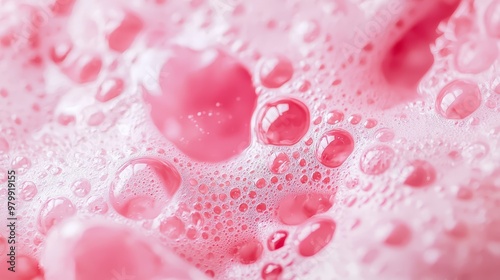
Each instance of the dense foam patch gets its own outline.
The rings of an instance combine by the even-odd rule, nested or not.
[[[17,170],[19,228],[17,232],[18,271],[15,278],[5,268],[9,234],[4,226],[0,231],[0,279],[62,280],[114,278],[124,274],[143,280],[171,277],[187,279],[249,279],[424,279],[467,278],[494,279],[499,273],[500,215],[499,127],[500,81],[498,77],[499,1],[422,1],[232,0],[45,1],[41,3],[9,0],[2,2],[0,36],[0,134],[0,184],[8,182],[7,170]],[[8,194],[3,188],[0,201],[5,201]]]

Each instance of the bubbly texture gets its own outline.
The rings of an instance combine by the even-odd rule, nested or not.
[[[16,170],[17,225],[16,272],[7,271],[8,227],[0,226],[0,280],[55,280],[266,279],[474,279],[497,280],[500,273],[500,84],[499,74],[500,0],[113,0],[0,0],[0,185],[0,219],[7,221],[7,170]]]

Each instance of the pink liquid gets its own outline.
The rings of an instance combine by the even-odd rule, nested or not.
[[[8,170],[16,170],[16,272],[9,271],[10,228],[0,227],[0,280],[71,280],[250,279],[497,279],[500,274],[500,85],[498,65],[500,30],[500,0],[385,0],[363,1],[333,0],[193,0],[81,1],[70,0],[26,1],[3,0],[0,6],[0,149],[0,220],[7,224]]]

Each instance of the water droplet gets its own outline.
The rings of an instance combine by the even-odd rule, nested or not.
[[[307,224],[301,227],[298,231],[297,239],[298,243],[298,248],[299,254],[305,257],[309,257],[314,255],[321,251],[325,246],[329,244],[333,237],[336,227],[336,223],[332,220],[326,218],[322,218]]]
[[[391,165],[393,159],[395,155],[395,153],[392,148],[384,145],[378,145],[373,147],[366,150],[363,154],[360,161],[360,167],[362,171],[366,174],[371,175],[378,175],[384,173]]]
[[[334,111],[329,112],[327,116],[327,123],[330,124],[335,124],[340,123],[344,118],[344,114],[341,112],[336,110],[332,110]]]
[[[496,38],[500,38],[500,17],[498,16],[500,13],[500,1],[492,1],[486,9],[486,12],[484,17],[485,25],[487,31],[489,35]]]
[[[292,78],[294,71],[293,65],[290,60],[282,56],[277,56],[265,59],[261,64],[259,70],[259,75],[262,85],[268,88],[278,88],[287,82]]]
[[[413,187],[421,187],[426,186],[431,184],[435,181],[436,177],[436,170],[431,164],[424,160],[414,160],[406,166],[405,171],[408,174],[404,182],[407,185]]]
[[[106,102],[115,98],[121,94],[123,92],[124,88],[124,82],[122,79],[118,78],[111,78],[104,80],[99,87],[95,99],[101,102]]]
[[[477,84],[471,81],[461,80],[454,80],[443,88],[437,96],[436,107],[437,112],[447,119],[463,119],[470,115],[478,109],[481,103],[481,93]]]
[[[280,100],[267,103],[260,112],[258,120],[258,133],[259,139],[264,143],[279,146],[288,146],[293,145],[300,141],[308,131],[310,124],[310,118],[309,111],[305,104],[295,99],[282,99]]]
[[[20,193],[19,194],[21,199],[28,201],[32,200],[36,195],[38,192],[36,185],[32,182],[31,181],[27,181],[22,184]]]
[[[278,217],[282,223],[289,225],[297,225],[302,223],[311,217],[317,214],[323,213],[327,211],[332,207],[333,203],[333,196],[329,195],[322,194],[318,194],[310,193],[312,194],[290,195],[284,198],[280,203],[278,209]]]
[[[61,69],[70,79],[77,83],[88,83],[96,80],[99,75],[101,71],[102,65],[103,67],[101,57],[97,54],[83,53],[70,62],[68,61],[67,65],[63,65]]]
[[[234,199],[236,199],[240,197],[241,195],[241,191],[237,188],[235,188],[231,190],[230,193],[230,197]]]
[[[135,39],[143,27],[143,23],[140,17],[128,11],[127,12],[113,13],[115,17],[111,19],[107,26],[112,26],[111,30],[110,30],[106,36],[108,41],[109,48],[118,52],[123,52],[128,49]]]
[[[280,264],[268,263],[263,268],[261,274],[263,280],[276,280],[280,279],[280,278],[281,273],[282,275],[283,269]]]
[[[177,239],[183,234],[185,230],[185,226],[184,224],[179,218],[175,217],[170,217],[161,222],[160,227],[160,232],[165,236],[172,239]]]
[[[316,154],[317,159],[324,165],[331,168],[335,168],[341,166],[354,150],[354,141],[350,133],[344,130],[340,129],[334,129],[323,134],[319,142]]]
[[[377,230],[376,229],[375,235],[380,241],[389,246],[403,246],[409,243],[411,239],[412,235],[412,230],[403,222],[394,220],[389,222],[381,224]]]
[[[158,216],[158,215],[168,203],[179,187],[181,182],[180,174],[177,171],[170,163],[158,159],[150,158],[139,158],[130,161],[123,165],[118,171],[110,189],[110,200],[113,207],[118,213],[125,217],[136,220],[143,219],[152,219]]]
[[[381,142],[389,142],[393,140],[395,136],[394,132],[391,129],[387,128],[381,128],[383,129],[379,129],[376,133],[376,139],[380,141]]]
[[[295,39],[297,37],[302,39],[305,43],[310,43],[314,41],[318,38],[321,33],[321,29],[319,23],[315,20],[310,20],[306,21],[302,21],[297,24],[295,26],[292,34]]]
[[[272,161],[270,165],[270,169],[272,173],[277,174],[282,174],[288,171],[288,170],[290,166],[290,160],[287,154],[283,153],[278,153],[274,155],[274,159]]]
[[[87,207],[88,210],[92,213],[99,214],[103,214],[107,213],[108,209],[109,209],[108,205],[104,199],[104,198],[97,196],[93,196],[95,197],[90,197],[87,201],[88,206]]]
[[[72,184],[71,188],[74,194],[78,197],[85,197],[90,192],[91,186],[89,181],[85,179],[81,179],[76,181]]]
[[[251,142],[251,121],[256,104],[257,97],[253,85],[251,75],[239,61],[218,49],[210,49],[198,51],[180,47],[171,48],[169,57],[163,66],[159,75],[161,92],[158,96],[145,91],[144,98],[151,108],[150,115],[155,125],[165,137],[173,143],[185,154],[195,160],[209,162],[217,162],[226,160],[241,153]]]
[[[24,157],[16,157],[12,162],[12,168],[17,170],[17,173],[20,175],[25,174],[29,169],[31,166],[31,162],[28,158]]]
[[[239,262],[243,264],[249,264],[254,263],[259,259],[261,255],[263,250],[263,246],[262,245],[259,241],[255,240],[251,240],[236,246],[233,250],[234,252],[237,256]]]
[[[495,40],[489,38],[481,37],[479,38],[467,38],[467,40],[461,42],[457,48],[455,56],[455,64],[458,71],[469,74],[478,74],[488,69],[498,57],[498,48]]]
[[[270,251],[274,251],[279,249],[283,247],[285,244],[286,240],[288,236],[288,232],[280,230],[275,232],[269,237],[267,241],[267,245]]]
[[[39,213],[38,218],[38,228],[41,233],[46,234],[54,225],[59,223],[63,220],[74,215],[76,213],[76,209],[73,204],[70,200],[64,197],[59,197],[57,198],[50,199],[43,204]]]

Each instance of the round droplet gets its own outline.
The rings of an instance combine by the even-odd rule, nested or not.
[[[325,246],[329,244],[332,239],[335,232],[336,227],[336,223],[332,220],[325,218],[319,219],[303,226],[298,230],[298,234],[297,238],[299,254],[305,257],[309,257],[314,255],[321,251]]]
[[[68,65],[63,65],[61,69],[70,79],[77,83],[88,83],[96,80],[100,73],[103,65],[101,57],[98,54],[84,53],[80,55],[75,57],[74,57],[72,61],[65,61]]]
[[[295,99],[283,99],[267,103],[261,111],[258,120],[258,136],[262,143],[279,146],[288,146],[293,145],[300,141],[308,131],[310,124],[310,115],[307,106],[301,102]]]
[[[238,199],[241,195],[241,191],[237,188],[235,188],[231,190],[230,193],[230,197],[234,199]]]
[[[175,217],[170,217],[161,222],[160,227],[160,232],[165,236],[166,236],[171,239],[178,239],[185,231],[185,226],[183,222],[179,218]]]
[[[263,246],[262,245],[259,241],[255,240],[250,240],[235,247],[234,250],[240,263],[245,264],[250,264],[255,262],[259,259],[261,255],[263,250]]]
[[[478,74],[488,69],[498,57],[498,49],[496,40],[484,37],[480,37],[478,38],[469,38],[459,44],[455,56],[455,65],[457,70],[463,73],[470,74]]]
[[[180,47],[170,48],[170,56],[164,64],[159,75],[161,93],[154,93],[145,92],[144,99],[151,108],[151,117],[155,125],[164,136],[174,144],[185,154],[195,160],[209,162],[217,162],[226,160],[241,153],[251,143],[251,122],[255,107],[257,98],[250,74],[240,62],[222,51],[215,49],[210,49],[198,51]]]
[[[290,195],[281,200],[278,209],[278,218],[283,224],[292,225],[297,225],[302,223],[313,216],[327,211],[333,206],[333,196],[331,195],[310,193],[311,194]]]
[[[362,171],[366,174],[371,175],[378,175],[384,173],[390,167],[395,155],[395,153],[392,148],[384,145],[378,145],[373,147],[366,150],[363,154],[360,161],[360,167]]]
[[[70,200],[64,197],[59,197],[57,198],[50,199],[43,204],[39,213],[38,218],[38,228],[41,233],[46,234],[54,225],[59,223],[63,220],[74,215],[76,213],[76,209],[73,204]]]
[[[276,231],[269,237],[267,241],[267,245],[270,251],[274,251],[279,249],[282,248],[285,244],[286,240],[288,236],[288,232],[284,231]]]
[[[128,11],[126,12],[116,12],[111,14],[115,16],[110,21],[110,23],[106,26],[112,26],[112,27],[106,36],[108,43],[109,48],[115,51],[119,52],[123,52],[127,50],[131,45],[143,27],[143,23],[140,17],[133,13]]]
[[[124,82],[122,79],[118,78],[111,78],[103,81],[99,87],[95,99],[101,102],[106,102],[115,98],[121,94],[123,92],[124,88]]]
[[[387,128],[381,128],[383,129],[379,129],[376,133],[376,139],[377,139],[381,142],[389,142],[393,140],[395,136],[394,132],[391,129]]]
[[[317,149],[316,156],[319,161],[324,165],[331,168],[335,168],[341,166],[347,159],[354,150],[354,141],[350,133],[344,130],[340,129],[334,129],[323,134],[319,142]]]
[[[334,110],[330,112],[329,112],[327,116],[327,123],[330,124],[335,124],[340,123],[344,118],[344,114],[340,111]]]
[[[36,186],[33,182],[29,181],[22,183],[20,194],[19,192],[19,194],[21,199],[28,201],[32,200],[36,195],[38,192],[38,190]]]
[[[477,84],[471,81],[461,80],[454,80],[443,88],[437,96],[436,107],[437,112],[447,119],[463,119],[470,115],[478,109],[481,103],[481,93]]]
[[[431,184],[435,181],[436,177],[436,170],[431,164],[424,160],[415,160],[408,164],[405,170],[408,174],[404,182],[407,185],[413,187],[421,187],[426,186]]]
[[[279,280],[281,275],[283,271],[283,269],[280,264],[268,263],[263,268],[261,274],[263,280]]]
[[[87,207],[88,210],[92,213],[99,214],[103,214],[107,213],[108,209],[109,209],[108,205],[104,199],[104,198],[97,196],[93,196],[95,197],[90,197],[87,201],[88,206]]]
[[[24,157],[16,157],[12,162],[12,168],[17,170],[17,173],[21,175],[26,173],[30,168],[31,166],[31,162],[28,158]]]
[[[290,160],[287,154],[283,153],[277,153],[272,161],[270,165],[270,169],[272,173],[277,174],[282,174],[288,171],[288,170],[290,166]]]
[[[403,246],[409,243],[412,236],[412,232],[410,228],[403,222],[394,220],[383,224],[376,230],[375,235],[380,241],[389,246]]]
[[[81,179],[76,181],[72,184],[71,188],[74,194],[79,197],[85,197],[90,192],[91,186],[89,181],[84,179]]]
[[[486,29],[489,35],[496,38],[500,38],[500,1],[496,0],[494,0],[487,6],[486,11],[484,18],[485,24]]]
[[[297,24],[294,28],[293,37],[297,37],[302,39],[305,43],[310,43],[316,40],[320,34],[321,33],[321,29],[319,23],[315,20],[309,20],[307,21],[302,21]]]
[[[118,213],[125,217],[136,220],[143,219],[152,219],[158,216],[159,214],[168,203],[179,187],[181,182],[180,174],[177,171],[170,163],[158,159],[150,158],[139,158],[130,161],[123,165],[118,171],[111,185],[110,192],[110,200],[113,207]]]
[[[293,65],[290,60],[282,56],[278,56],[274,57],[268,58],[262,62],[260,66],[259,75],[262,85],[268,88],[278,88],[287,82],[292,78],[294,71]]]

